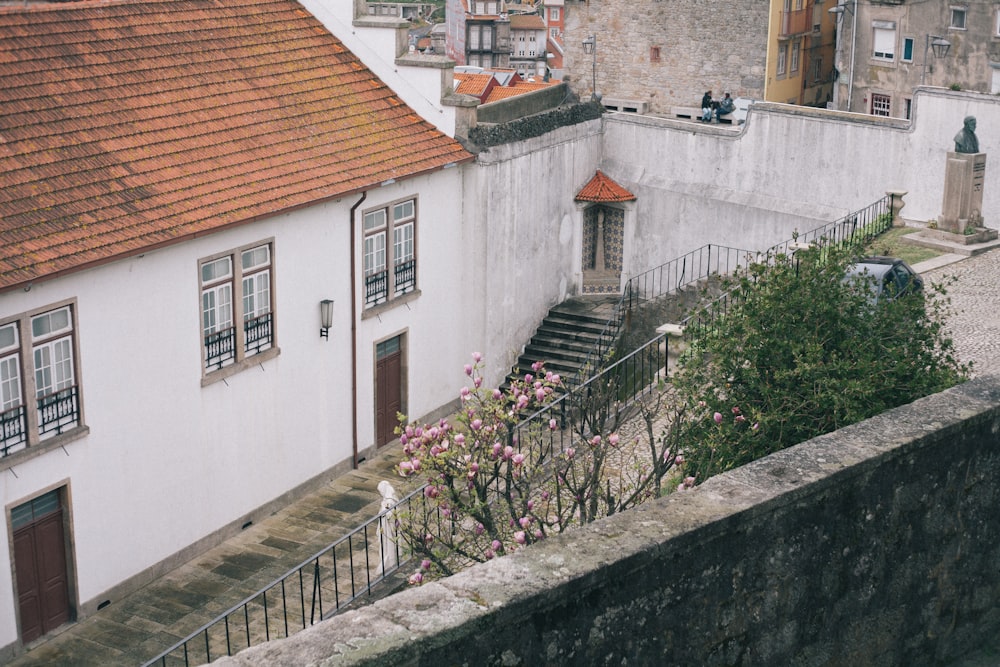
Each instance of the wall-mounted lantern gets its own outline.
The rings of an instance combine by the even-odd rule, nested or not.
[[[332,327],[333,317],[333,300],[325,299],[320,302],[321,322],[321,328],[320,332],[321,338],[328,339],[328,330]]]

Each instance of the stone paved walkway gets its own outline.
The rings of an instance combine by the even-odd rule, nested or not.
[[[393,479],[402,496],[402,481],[393,470],[402,453],[398,445],[386,449],[358,469],[324,486],[321,490],[294,503],[124,599],[36,644],[30,652],[7,664],[16,667],[63,665],[81,666],[138,665],[147,660],[328,545],[377,513],[380,497],[375,487],[381,479]],[[950,274],[958,279],[949,290],[955,312],[950,321],[959,356],[964,360],[975,360],[974,374],[1000,372],[1000,251],[970,257],[950,255],[915,266],[919,273],[935,282]],[[1000,638],[984,638],[981,650],[954,663],[950,667],[994,667],[1000,664]]]

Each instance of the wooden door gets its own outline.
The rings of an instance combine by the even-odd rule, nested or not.
[[[402,400],[402,336],[398,336],[376,345],[376,373],[375,377],[376,393],[376,445],[380,447],[395,439],[394,431],[397,424],[397,414],[403,411]]]
[[[12,513],[14,556],[22,642],[26,644],[53,630],[70,619],[70,608],[63,514],[58,491],[53,491],[14,509]]]

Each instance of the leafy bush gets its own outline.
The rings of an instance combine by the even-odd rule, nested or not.
[[[673,381],[683,402],[690,408],[690,418],[684,426],[686,473],[701,480],[797,443],[859,421],[962,382],[971,369],[958,361],[943,323],[947,303],[944,286],[933,285],[928,293],[872,304],[868,285],[843,280],[851,259],[850,249],[830,245],[772,258],[772,262],[752,264],[732,278],[733,297],[724,316],[696,333]]]

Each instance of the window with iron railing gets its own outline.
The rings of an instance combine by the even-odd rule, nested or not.
[[[363,220],[364,231],[363,252],[363,281],[366,308],[385,303],[415,290],[417,282],[415,237],[416,215],[416,200],[411,198],[379,208],[366,211]]]
[[[216,372],[274,347],[274,319],[272,303],[272,247],[270,243],[261,243],[225,253],[200,262],[203,364],[204,373]],[[235,285],[240,285],[240,299],[234,299]],[[243,326],[236,326],[240,320]]]
[[[0,459],[59,435],[81,427],[80,391],[77,383],[76,346],[73,305],[66,305],[35,314],[26,314],[0,325]],[[24,397],[35,396],[33,409]]]

